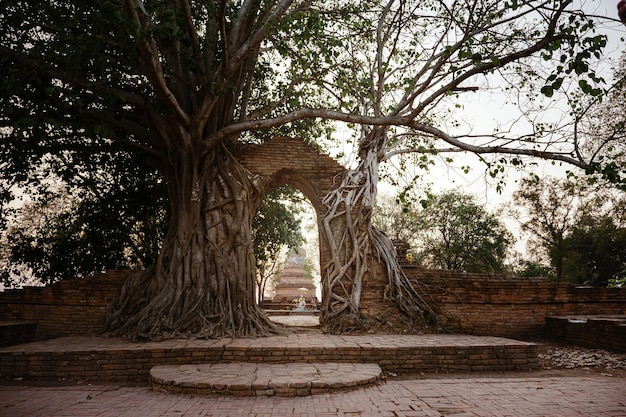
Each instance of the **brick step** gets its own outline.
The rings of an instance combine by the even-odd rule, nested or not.
[[[264,309],[263,311],[266,315],[270,316],[319,316],[320,312],[319,310],[308,310],[300,311],[302,310],[284,309]]]
[[[622,314],[605,314],[603,315],[579,315],[553,316],[545,318],[546,325],[552,338],[571,344],[594,349],[604,349],[619,352],[626,353],[626,315]]]
[[[37,323],[33,322],[9,321],[4,321],[0,321],[0,347],[4,347],[9,346],[27,343],[34,341],[36,336]]]
[[[165,365],[153,367],[150,372],[150,382],[153,389],[175,393],[210,395],[259,396],[305,396],[353,389],[374,384],[381,379],[382,369],[376,364],[332,363],[297,363],[275,364],[237,363],[222,364],[176,365]]]
[[[378,364],[384,371],[401,372],[472,372],[534,369],[538,367],[538,345],[504,338],[449,334],[415,335],[326,335],[314,330],[270,337],[233,339],[228,338],[207,340],[193,339],[179,339],[156,342],[132,342],[122,339],[99,337],[69,337],[0,348],[0,377],[51,379],[58,378],[121,381],[139,381],[148,382],[150,370],[157,365],[170,365],[236,363],[282,364],[289,363],[365,363]]]

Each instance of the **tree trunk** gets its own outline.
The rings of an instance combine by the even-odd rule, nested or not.
[[[277,330],[276,326],[263,314],[255,301],[255,265],[252,241],[252,221],[260,195],[251,176],[226,149],[219,148],[208,157],[200,160],[198,151],[179,156],[179,162],[168,177],[168,183],[172,208],[172,223],[163,244],[156,267],[135,274],[124,284],[121,294],[110,306],[106,328],[107,334],[137,339],[157,339],[182,336],[207,337],[261,335]]]
[[[418,292],[419,283],[407,276],[399,264],[396,251],[390,239],[372,226],[372,213],[374,208],[377,189],[379,162],[381,151],[385,147],[386,129],[374,129],[363,141],[360,154],[361,159],[357,169],[347,171],[338,187],[326,196],[323,202],[327,208],[325,217],[321,220],[322,228],[321,234],[330,252],[328,264],[322,266],[328,283],[323,288],[320,321],[323,331],[330,333],[344,333],[367,330],[380,324],[371,322],[360,313],[360,300],[365,278],[370,268],[370,262],[381,262],[385,268],[388,280],[384,296],[398,306],[399,310],[411,320],[415,327],[427,327],[426,321],[438,325],[437,315]]]
[[[363,330],[364,324],[360,312],[360,298],[363,282],[368,266],[368,259],[372,253],[370,236],[371,214],[376,193],[376,181],[374,177],[377,173],[377,160],[374,167],[371,158],[364,158],[356,170],[346,171],[338,188],[327,195],[323,202],[327,208],[325,217],[321,221],[322,228],[321,234],[329,251],[329,260],[326,265],[322,265],[323,275],[327,280],[327,284],[322,286],[323,291],[320,312],[320,320],[323,330],[330,333],[344,333],[356,330]]]

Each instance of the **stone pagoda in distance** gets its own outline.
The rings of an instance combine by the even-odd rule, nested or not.
[[[298,300],[302,297],[304,297],[307,309],[316,309],[311,301],[316,297],[316,287],[311,277],[306,271],[304,267],[305,257],[305,253],[303,249],[299,249],[298,251],[292,250],[286,263],[285,264],[281,273],[279,282],[274,286],[275,294],[270,302],[264,302],[264,306],[269,309],[283,309],[292,310],[298,308]]]

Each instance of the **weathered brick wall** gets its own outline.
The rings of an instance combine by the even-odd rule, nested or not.
[[[36,323],[35,340],[41,340],[65,336],[82,335],[88,335],[97,333],[101,330],[105,320],[107,308],[110,302],[117,296],[124,281],[133,271],[127,270],[118,270],[83,278],[85,279],[61,281],[45,287],[28,287],[18,290],[7,290],[0,293],[0,322],[17,322]]]
[[[603,316],[585,317],[581,318],[574,316],[566,317],[546,317],[546,326],[551,337],[570,344],[592,348],[601,348],[618,352],[626,352],[626,320]]]
[[[249,145],[243,148],[240,154],[240,162],[250,171],[263,177],[264,186],[270,190],[275,187],[286,184],[298,189],[308,198],[317,212],[323,211],[322,200],[330,190],[334,188],[336,181],[336,176],[344,172],[345,168],[331,157],[320,153],[301,139],[282,137],[276,137],[259,145]]]
[[[363,314],[374,317],[379,320],[387,320],[393,322],[394,326],[399,329],[405,325],[410,326],[410,323],[401,314],[396,304],[389,300],[385,300],[384,293],[388,283],[384,265],[371,258],[369,265],[369,270],[361,292],[361,310]]]
[[[419,282],[421,293],[438,308],[443,327],[452,331],[470,334],[531,338],[545,335],[545,317],[575,314],[626,314],[626,289],[590,288],[576,287],[567,283],[554,283],[545,278],[516,278],[491,276],[450,271],[429,270],[408,267],[404,269]]]
[[[406,268],[407,272],[420,282],[420,291],[438,311],[443,327],[452,332],[522,338],[532,338],[545,335],[545,317],[571,315],[626,314],[626,289],[588,288],[577,288],[565,283],[553,283],[544,278],[521,279],[488,276],[476,274]],[[114,271],[78,280],[64,281],[45,287],[31,287],[20,290],[10,290],[0,293],[0,322],[19,322],[36,323],[36,340],[67,336],[97,334],[103,325],[108,305],[118,293],[123,282],[132,271]],[[362,301],[364,314],[383,317],[394,317],[398,315],[397,309],[388,302],[384,302],[382,293],[386,284],[384,279],[370,280],[365,284]],[[382,277],[382,271],[375,276]]]
[[[20,344],[29,343],[35,340],[36,330],[37,323],[32,322],[11,322],[4,321],[0,323],[0,347],[10,346]]]

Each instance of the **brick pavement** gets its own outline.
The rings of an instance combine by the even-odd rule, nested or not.
[[[342,416],[380,417],[395,416],[449,417],[476,416],[484,417],[521,416],[560,416],[569,417],[588,416],[613,417],[626,416],[626,395],[624,379],[604,376],[562,377],[529,376],[522,373],[490,377],[477,376],[468,378],[442,377],[434,379],[393,379],[383,384],[349,392],[322,394],[314,396],[289,398],[279,397],[233,397],[175,394],[153,391],[146,386],[94,385],[55,386],[34,386],[0,385],[0,416],[13,417],[76,416],[119,417],[142,416],[266,416],[277,417],[286,416],[319,417]]]
[[[297,363],[269,364],[240,362],[242,363],[182,365],[163,365],[153,367],[150,372],[150,382],[153,389],[176,393],[233,395],[238,396],[305,396],[334,391],[352,389],[361,386],[371,385],[379,381],[382,375],[381,368],[376,364],[336,363]]]
[[[133,386],[112,382],[84,382],[63,386],[50,382],[39,383],[0,381],[0,417],[53,417],[86,416],[109,417],[138,416],[302,416],[310,417],[349,416],[414,416],[445,417],[478,416],[483,417],[556,416],[573,417],[588,416],[613,417],[626,416],[626,379],[599,375],[579,376],[544,376],[538,373],[520,372],[501,374],[495,377],[477,373],[460,377],[448,375],[405,376],[391,379],[384,383],[347,392],[328,393],[302,397],[257,397],[205,396],[154,391],[146,384]],[[111,349],[117,356],[147,349],[146,344],[130,345],[120,340],[93,338],[65,338],[0,350],[0,357],[10,351],[36,356],[54,346],[67,353]],[[307,346],[321,351],[344,346],[352,349],[355,339],[348,337],[324,337],[310,334],[270,338],[236,340],[226,343],[235,351],[244,350],[251,346],[264,350],[272,350],[279,346]],[[478,338],[461,335],[424,335],[419,338],[420,345],[430,351],[444,340],[448,350],[453,346],[465,347],[490,345],[499,350],[502,340],[498,338]],[[359,349],[383,348],[416,350],[415,338],[373,335],[358,338]],[[226,341],[209,341],[177,340],[160,343],[159,348],[164,351],[171,347],[178,356],[188,350],[207,350],[213,342],[223,347]]]

